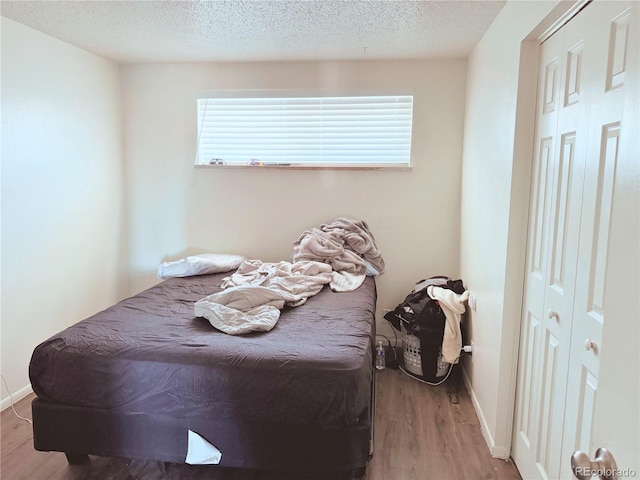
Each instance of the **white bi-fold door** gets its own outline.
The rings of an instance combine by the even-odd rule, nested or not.
[[[638,320],[637,295],[622,318],[611,319],[606,299],[615,297],[615,289],[631,287],[638,282],[638,264],[627,264],[627,271],[620,270],[620,258],[628,253],[612,248],[610,241],[612,229],[628,230],[629,238],[637,237],[637,221],[624,225],[625,219],[614,211],[628,208],[624,202],[638,202],[638,189],[624,187],[631,182],[637,184],[637,157],[633,159],[634,141],[637,145],[638,117],[624,100],[637,102],[637,3],[594,1],[542,44],[540,49],[535,144],[532,175],[527,254],[512,456],[524,479],[550,478],[571,478],[570,459],[573,450],[594,451],[592,426],[605,409],[595,403],[616,405],[615,395],[638,395],[638,379],[628,379],[619,392],[599,392],[600,375],[618,375],[615,371],[600,372],[600,361],[603,356],[623,358],[613,342],[603,345],[603,332],[608,329],[611,339]],[[635,458],[633,453],[619,452],[626,458]],[[605,415],[625,415],[629,412],[610,412]],[[612,428],[604,436],[617,434]]]

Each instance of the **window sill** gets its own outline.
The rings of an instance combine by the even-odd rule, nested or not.
[[[254,165],[230,164],[196,164],[194,168],[201,169],[264,169],[306,170],[337,170],[380,171],[411,171],[413,166],[397,165],[377,165],[373,164],[355,165],[311,165],[289,164],[276,164]]]

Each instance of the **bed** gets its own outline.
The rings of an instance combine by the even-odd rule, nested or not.
[[[36,397],[32,405],[35,450],[65,452],[70,463],[85,461],[88,454],[182,463],[187,459],[189,432],[193,432],[222,452],[218,466],[316,474],[336,474],[362,478],[372,451],[374,391],[373,358],[376,294],[375,281],[371,276],[354,292],[337,293],[326,287],[300,307],[286,308],[271,332],[232,336],[216,330],[206,320],[194,316],[193,304],[204,296],[219,291],[225,273],[184,278],[172,278],[72,326],[36,346],[28,370]]]

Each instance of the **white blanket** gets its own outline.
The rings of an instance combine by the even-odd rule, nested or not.
[[[270,331],[279,319],[280,311],[285,305],[298,306],[304,303],[310,297],[319,293],[323,286],[331,281],[331,267],[326,264],[312,261],[268,263],[264,263],[258,260],[245,260],[236,272],[223,280],[222,286],[225,290],[208,296],[195,303],[194,310],[195,315],[206,318],[214,327],[228,334],[242,334],[254,331]]]
[[[316,261],[330,264],[333,270],[332,279],[330,285],[333,290],[341,292],[355,290],[363,283],[367,272],[377,275],[384,273],[385,265],[380,251],[375,242],[374,238],[365,222],[342,217],[328,224],[303,232],[294,245],[293,261]]]

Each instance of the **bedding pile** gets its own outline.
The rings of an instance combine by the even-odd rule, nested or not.
[[[308,298],[320,292],[325,285],[331,281],[331,267],[326,264],[312,261],[264,263],[259,260],[245,260],[235,273],[223,279],[222,291],[208,296],[195,303],[194,310],[196,316],[205,318],[216,328],[226,333],[235,335],[258,331],[269,331],[274,327],[280,316],[280,311],[285,305],[299,306],[305,303]]]
[[[206,319],[216,328],[226,333],[235,335],[258,331],[270,331],[276,324],[285,305],[293,307],[301,305],[310,297],[320,292],[325,284],[329,284],[332,290],[338,292],[347,292],[359,289],[367,275],[379,275],[385,272],[385,263],[366,222],[341,217],[330,223],[303,232],[295,242],[292,262],[264,263],[259,260],[244,260],[236,272],[224,279],[221,286],[224,290],[201,299],[194,306],[195,315]]]
[[[333,270],[330,286],[334,291],[342,292],[355,290],[362,284],[367,274],[378,275],[384,273],[385,265],[380,251],[366,223],[362,221],[341,217],[328,224],[303,232],[294,244],[293,261],[316,261],[330,264]]]

